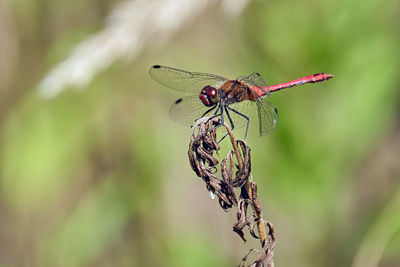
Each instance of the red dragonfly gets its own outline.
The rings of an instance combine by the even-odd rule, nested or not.
[[[195,72],[190,72],[160,65],[153,65],[149,71],[150,75],[157,81],[163,85],[175,90],[190,93],[193,95],[180,98],[173,103],[170,109],[170,117],[177,122],[189,127],[193,125],[196,120],[205,116],[220,116],[221,120],[220,124],[216,128],[224,124],[225,116],[227,117],[232,129],[246,126],[245,138],[246,138],[250,120],[256,112],[258,116],[259,128],[259,134],[262,136],[271,132],[276,128],[278,121],[278,114],[277,110],[266,98],[270,93],[302,84],[320,82],[333,78],[333,74],[319,73],[301,78],[291,81],[279,84],[267,86],[266,82],[259,73],[254,73],[248,76],[241,76],[234,80],[230,80],[220,76],[212,74]]]

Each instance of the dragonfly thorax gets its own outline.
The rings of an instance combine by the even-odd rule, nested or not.
[[[219,100],[218,94],[218,90],[215,88],[211,86],[207,85],[202,90],[199,95],[199,98],[204,105],[208,107],[209,107],[213,106],[217,104]]]

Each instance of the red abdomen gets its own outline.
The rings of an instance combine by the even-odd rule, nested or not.
[[[273,92],[299,85],[307,83],[324,82],[322,81],[328,80],[334,77],[332,74],[320,73],[316,73],[318,74],[311,75],[304,77],[291,81],[279,84],[263,87],[252,86],[252,91],[253,91],[260,97],[265,95],[269,92]]]

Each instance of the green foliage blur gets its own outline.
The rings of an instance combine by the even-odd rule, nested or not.
[[[76,46],[105,27],[107,17],[121,2],[109,0],[70,1],[52,0],[5,0],[0,2],[0,266],[236,266],[250,248],[260,248],[256,241],[243,242],[232,232],[235,210],[225,214],[215,199],[211,200],[203,183],[191,170],[187,157],[190,131],[168,118],[169,105],[181,95],[156,83],[147,73],[152,64],[162,64],[192,71],[209,72],[232,78],[258,71],[271,85],[319,72],[333,73],[335,78],[320,84],[305,85],[274,93],[271,101],[279,110],[279,125],[273,134],[260,138],[255,120],[252,124],[247,142],[252,148],[252,173],[258,185],[265,218],[275,225],[277,237],[274,260],[276,266],[320,266],[389,267],[400,266],[400,75],[400,2],[395,0],[281,1],[250,1],[239,16],[231,16],[223,11],[218,1],[186,23],[160,44],[147,44],[136,57],[116,61],[79,90],[70,87],[52,98],[44,98],[38,91],[38,85],[57,64],[68,58]],[[219,156],[223,159],[229,144],[225,142]],[[243,131],[237,130],[237,137],[243,137]]]

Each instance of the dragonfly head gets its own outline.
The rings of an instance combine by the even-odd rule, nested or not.
[[[218,90],[215,88],[208,85],[204,87],[199,95],[199,98],[205,106],[209,107],[213,106],[218,103]]]

